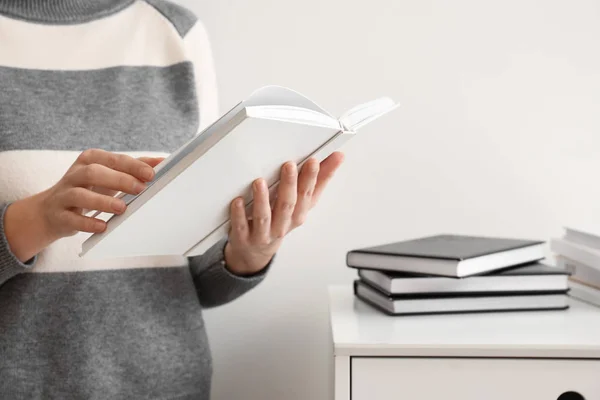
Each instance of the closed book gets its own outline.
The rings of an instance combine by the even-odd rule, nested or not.
[[[390,295],[399,294],[440,294],[463,293],[481,294],[486,293],[520,293],[543,292],[554,292],[567,290],[569,274],[566,269],[546,265],[542,263],[533,263],[500,271],[457,279],[448,277],[430,276],[395,272],[359,269],[358,274],[360,279],[379,289],[383,292]]]
[[[591,267],[578,261],[572,260],[566,257],[558,256],[557,261],[558,266],[567,270],[570,275],[570,279],[581,282],[587,285],[596,287],[596,288],[600,289],[600,268]]]
[[[568,308],[568,301],[567,290],[563,290],[549,293],[514,294],[506,293],[470,294],[458,294],[436,295],[428,294],[406,295],[388,295],[364,282],[357,279],[354,283],[354,293],[357,298],[390,315],[411,315],[498,312],[546,310],[562,310]]]
[[[565,240],[579,245],[588,247],[596,250],[600,250],[600,232],[595,226],[579,224],[579,225],[565,227],[565,232],[563,236]]]
[[[346,262],[348,267],[381,270],[407,272],[428,275],[455,277],[462,277],[475,275],[542,260],[544,256],[544,242],[536,240],[445,234],[426,237],[352,250],[347,253]]]
[[[570,286],[569,295],[572,297],[585,302],[592,305],[600,307],[600,290],[580,282],[574,281],[570,281]]]
[[[583,244],[573,242],[564,238],[554,238],[550,240],[550,249],[558,255],[592,268],[600,269],[600,249],[596,249]]]

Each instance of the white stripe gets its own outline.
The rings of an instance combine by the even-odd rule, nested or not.
[[[167,66],[186,60],[182,39],[171,23],[153,7],[142,1],[138,1],[127,8],[111,16],[83,24],[67,25],[52,25],[38,24],[0,16],[0,66],[28,69],[57,70],[84,70],[122,66]]]
[[[80,152],[73,151],[24,150],[0,152],[0,203],[11,202],[41,192],[60,180],[60,179],[76,159]],[[114,259],[85,259],[78,257],[81,250],[81,244],[90,236],[88,232],[79,234],[59,240],[41,252],[38,256],[38,261],[32,272],[38,273],[124,269],[162,267],[177,267],[187,265],[187,258],[178,256],[122,258]],[[168,155],[163,153],[143,152],[122,153],[135,157],[146,156],[155,157],[163,157]]]

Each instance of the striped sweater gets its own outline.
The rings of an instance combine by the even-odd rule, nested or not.
[[[218,117],[216,82],[210,47],[203,25],[185,8],[163,0],[0,0],[0,218],[0,399],[208,399],[210,395],[211,357],[201,309],[227,303],[246,293],[264,279],[265,271],[249,278],[230,274],[223,261],[225,238],[202,256],[190,258],[172,256],[101,260],[80,259],[77,254],[88,235],[82,233],[55,242],[26,264],[16,259],[4,234],[3,215],[9,203],[42,191],[57,182],[83,149],[98,148],[135,156],[165,156]]]

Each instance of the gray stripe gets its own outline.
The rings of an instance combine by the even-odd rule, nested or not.
[[[35,70],[0,67],[0,150],[40,149],[63,150],[82,150],[93,147],[113,151],[173,151],[186,142],[196,133],[199,125],[199,115],[192,64],[188,61],[167,67],[119,67],[80,71],[59,71]]]
[[[10,17],[24,20],[32,22],[51,24],[70,24],[81,23],[105,17],[121,10],[132,4],[135,0],[95,0],[93,1],[85,0],[0,0],[0,13]]]
[[[0,351],[0,399],[150,399],[193,398],[200,400],[209,398],[211,374],[211,357],[200,306],[188,267],[88,272],[82,273],[21,274],[6,282],[0,289]]]
[[[169,1],[161,0],[146,0],[147,3],[151,5],[167,19],[171,22],[182,38],[183,38],[196,22],[197,19],[193,12],[179,5]]]

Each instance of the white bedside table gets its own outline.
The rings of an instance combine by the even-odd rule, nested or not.
[[[334,352],[334,382],[335,400],[429,400],[446,399],[469,400],[600,400],[600,309],[571,299],[569,311],[555,311],[396,317],[387,316],[356,299],[350,285],[329,287],[331,329]]]

